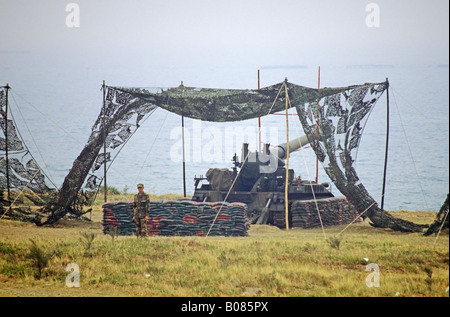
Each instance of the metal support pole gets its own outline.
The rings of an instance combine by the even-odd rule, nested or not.
[[[5,87],[6,88],[5,103],[5,156],[6,172],[7,192],[7,200],[9,203],[11,197],[10,188],[9,166],[8,146],[9,142],[8,137],[8,92],[10,88],[9,84],[7,83]]]
[[[287,78],[285,81],[285,99],[286,107],[285,111],[286,115],[286,160],[285,187],[285,213],[286,231],[289,231],[289,216],[288,218],[289,210],[288,192],[289,186],[289,155],[290,157],[289,148],[289,129],[288,112],[288,108],[289,100],[287,87],[286,82],[287,84]]]
[[[386,78],[386,82],[387,88],[386,87],[387,97],[387,108],[386,113],[387,111],[386,125],[387,125],[386,130],[386,134],[385,155],[385,160],[384,164],[383,181],[382,191],[381,204],[381,210],[383,213],[384,209],[384,203],[385,191],[386,179],[387,167],[388,155],[389,135],[389,85],[388,78]]]
[[[184,122],[184,116],[182,116],[182,141],[183,159],[183,185],[184,197],[186,197],[186,181],[185,164],[185,145]]]
[[[106,89],[105,80],[103,80],[103,87],[102,85],[103,93],[103,123],[102,127],[103,137],[103,144],[104,164],[104,176],[103,180],[104,186],[104,202],[107,202],[107,169],[106,162],[107,164],[106,149],[106,99]]]
[[[316,132],[317,136],[317,147],[319,146],[320,132],[319,133],[320,125],[320,108],[319,101],[317,101],[317,128]],[[317,156],[316,158],[316,177],[315,179],[317,185],[318,183],[318,172],[319,160]],[[318,89],[320,89],[320,67],[319,65],[318,72]]]
[[[258,117],[258,127],[259,143],[259,152],[261,152],[261,119],[262,118]],[[260,72],[259,68],[257,72],[258,80],[258,90],[260,90]]]

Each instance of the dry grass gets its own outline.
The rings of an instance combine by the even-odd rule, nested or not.
[[[292,229],[288,231],[264,225],[252,226],[247,237],[150,237],[143,239],[121,236],[115,238],[101,233],[101,203],[94,207],[91,222],[83,221],[63,220],[50,227],[37,227],[32,224],[2,219],[0,223],[0,296],[278,296],[343,296],[347,297],[368,296],[448,296],[449,274],[449,240],[448,231],[437,238],[373,228],[366,222],[355,224],[339,235],[344,226],[325,228],[325,236],[321,229]],[[30,250],[30,239],[36,242],[36,247],[49,258],[38,279]],[[415,212],[399,211],[393,212],[396,216],[423,223],[431,223],[434,219],[436,212]],[[65,270],[69,262],[79,265],[80,287],[66,287],[66,281],[69,272]],[[374,270],[366,271],[369,263],[375,263],[379,269],[379,287],[368,287],[366,281],[373,282]],[[339,240],[339,248],[333,247],[330,240]],[[88,247],[86,240],[93,236]]]

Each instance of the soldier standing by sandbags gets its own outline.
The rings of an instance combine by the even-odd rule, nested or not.
[[[138,237],[147,237],[147,222],[149,218],[150,206],[150,199],[149,195],[144,192],[144,185],[140,183],[137,185],[138,193],[134,196],[133,213],[133,219],[136,225],[136,233]]]

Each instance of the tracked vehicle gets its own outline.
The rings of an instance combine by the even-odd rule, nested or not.
[[[235,153],[232,161],[234,166],[231,170],[226,168],[222,169],[214,168],[209,169],[205,176],[195,177],[195,189],[192,200],[199,202],[241,202],[248,205],[248,216],[252,224],[271,224],[281,228],[286,228],[285,203],[285,196],[286,174],[285,160],[288,152],[287,142],[271,148],[269,144],[265,144],[262,151],[249,152],[248,143],[244,143],[242,148],[241,161]],[[311,227],[311,215],[313,211],[312,201],[327,200],[327,206],[337,206],[337,217],[341,217],[342,210],[348,209],[348,203],[345,197],[335,197],[329,189],[329,183],[318,183],[308,180],[303,180],[300,176],[296,176],[293,169],[288,169],[288,204],[289,208],[288,221],[289,227]],[[305,135],[289,141],[289,154],[310,143]]]

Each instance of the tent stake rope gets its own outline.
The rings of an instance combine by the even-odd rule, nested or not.
[[[407,136],[406,132],[397,102],[395,96],[395,94],[393,94],[394,102],[395,103],[400,122],[405,139],[408,149],[413,166],[421,192],[423,199],[427,209],[429,209],[427,201],[425,197],[425,196],[422,184],[420,181],[420,179],[416,165],[414,159],[410,144],[408,139]]]

